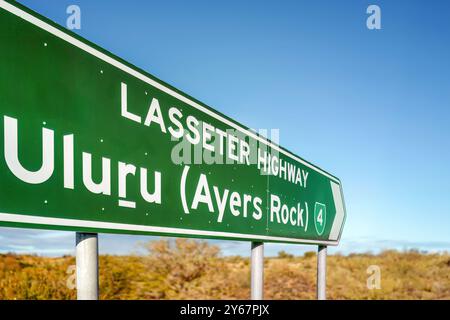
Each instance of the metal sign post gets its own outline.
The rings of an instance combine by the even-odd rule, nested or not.
[[[264,244],[261,242],[252,242],[251,245],[251,300],[263,300],[264,276]]]
[[[76,267],[77,273],[76,277],[77,287],[77,300],[98,300],[98,286],[98,234],[94,233],[82,233],[76,232]]]
[[[317,265],[317,299],[320,300],[326,300],[326,266],[327,250],[327,246],[318,246]]]

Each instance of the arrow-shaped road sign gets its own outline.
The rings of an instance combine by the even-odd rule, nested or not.
[[[114,232],[118,233],[172,235],[177,236],[334,245],[338,244],[345,219],[345,208],[340,180],[242,125],[136,67],[15,2],[0,0],[0,38],[3,44],[0,55],[0,224],[8,226],[58,229],[88,232]]]

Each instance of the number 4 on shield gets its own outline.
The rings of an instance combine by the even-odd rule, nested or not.
[[[314,222],[316,231],[319,236],[322,235],[325,229],[326,221],[326,206],[321,203],[317,202],[315,203],[314,212]]]

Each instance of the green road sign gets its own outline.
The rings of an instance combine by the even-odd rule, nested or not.
[[[345,210],[341,185],[338,179],[224,115],[104,50],[16,3],[0,0],[0,153],[0,225],[7,226],[97,232],[168,235],[177,236],[336,245],[339,241],[345,218]]]

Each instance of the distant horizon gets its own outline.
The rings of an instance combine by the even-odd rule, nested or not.
[[[13,228],[1,228],[6,236],[0,235],[0,254],[8,253],[54,257],[75,254],[75,232],[19,229]],[[446,254],[450,252],[450,243],[442,242],[423,242],[385,240],[365,238],[367,239],[356,239],[352,241],[349,239],[337,246],[329,246],[327,252],[331,255],[370,254],[377,255],[385,251],[394,250],[402,253],[415,250],[429,254],[437,253]],[[131,235],[99,234],[99,255],[108,255],[126,256],[135,253],[145,255],[145,250],[139,246],[149,242],[161,240],[174,240],[176,237],[137,236]],[[251,242],[227,240],[208,240],[196,238],[184,238],[190,240],[205,241],[219,247],[223,256],[236,256],[249,257]],[[277,243],[265,243],[265,256],[276,257],[280,251],[297,256],[301,256],[308,252],[317,252],[317,245],[304,245]],[[54,245],[57,238],[58,246]],[[20,237],[21,232],[25,237]]]
[[[381,255],[385,253],[392,252],[403,254],[416,253],[422,255],[450,255],[450,251],[445,250],[441,251],[442,250],[434,251],[420,250],[413,248],[408,249],[384,249],[378,252],[366,251],[368,252],[356,252],[342,253],[340,252],[328,253],[327,256],[359,256],[359,255],[363,256],[367,255],[372,256],[377,256]],[[35,253],[34,252],[26,253],[8,252],[0,252],[0,255],[34,256],[38,257],[49,258],[76,257],[76,255],[71,253],[56,255],[50,255]],[[143,252],[131,252],[126,254],[122,253],[99,253],[99,256],[114,256],[118,257],[125,256],[133,256],[144,257],[149,255]],[[305,257],[306,255],[313,254],[315,255],[318,251],[310,250],[299,254],[284,252],[286,255],[294,257]],[[250,258],[249,255],[232,254],[224,255],[220,252],[218,257],[233,257]],[[265,255],[265,258],[280,258],[280,253],[285,250],[281,250],[275,255]],[[197,238],[192,240],[198,240]]]

